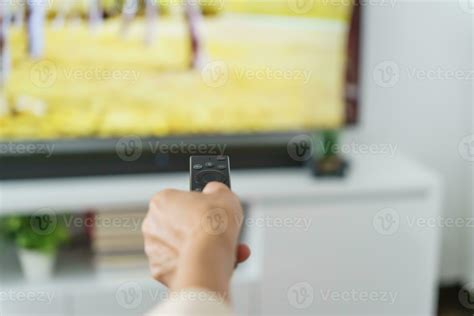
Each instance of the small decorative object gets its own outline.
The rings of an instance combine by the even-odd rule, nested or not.
[[[322,132],[314,138],[315,144],[315,153],[312,166],[314,175],[318,177],[344,177],[349,164],[340,155],[338,151],[339,145],[339,132],[335,130],[328,130]]]
[[[19,258],[23,273],[27,280],[36,282],[50,279],[52,276],[58,248],[69,239],[69,233],[64,223],[60,223],[54,214],[36,214],[31,216],[25,215],[16,215],[0,218],[0,227],[1,237],[14,243],[17,248]]]

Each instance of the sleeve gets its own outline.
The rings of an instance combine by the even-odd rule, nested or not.
[[[176,292],[171,292],[168,299],[147,314],[147,316],[227,316],[231,316],[232,314],[231,310],[225,299],[218,295],[217,293],[202,289],[186,289]]]

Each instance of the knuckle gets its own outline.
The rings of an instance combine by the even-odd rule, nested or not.
[[[176,190],[167,188],[168,189],[165,189],[159,192],[158,194],[162,196],[168,196],[173,194],[177,191]]]
[[[151,245],[145,241],[144,246],[144,251],[147,256],[151,258],[154,253],[155,246]]]
[[[162,281],[163,275],[164,277],[164,272],[161,266],[157,265],[153,263],[150,263],[150,270],[152,275],[154,279],[158,281]]]
[[[148,204],[149,211],[154,210],[159,207],[159,197],[157,192],[149,201],[149,206]]]
[[[172,196],[173,196],[176,191],[177,190],[171,189],[165,189],[155,194],[150,201],[150,205],[149,203],[150,208],[157,207],[162,204],[167,203],[171,197]]]
[[[143,222],[141,226],[141,231],[143,235],[148,235],[149,231],[148,216],[147,216]]]

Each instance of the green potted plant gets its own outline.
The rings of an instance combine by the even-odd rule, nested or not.
[[[4,239],[11,242],[16,246],[23,273],[26,279],[30,281],[44,281],[52,277],[58,247],[69,240],[69,232],[64,223],[58,221],[57,215],[44,213],[43,214],[27,215],[13,215],[0,218],[0,236]]]
[[[316,150],[316,154],[313,163],[313,171],[316,177],[344,177],[348,166],[347,163],[340,154],[339,131],[335,130],[326,130],[317,134],[314,138]]]

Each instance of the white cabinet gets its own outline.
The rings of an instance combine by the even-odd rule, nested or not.
[[[440,184],[436,176],[423,168],[404,159],[365,161],[355,160],[354,169],[348,178],[339,183],[335,180],[299,180],[299,185],[288,176],[292,196],[279,192],[274,198],[266,197],[255,200],[252,209],[258,213],[264,223],[263,257],[259,307],[262,315],[435,315],[437,299],[440,225],[447,224],[440,222]]]
[[[311,223],[308,230],[268,228],[265,234],[265,254],[261,293],[263,314],[268,315],[309,314],[314,315],[434,315],[437,284],[436,280],[438,251],[438,238],[436,229],[423,229],[409,226],[414,220],[431,216],[425,194],[416,197],[410,196],[368,200],[343,200],[330,203],[320,203],[307,201],[277,205],[263,212],[271,219],[286,218],[289,211],[296,218],[302,218]],[[391,210],[382,216],[399,216],[390,225],[387,220],[385,227],[380,225],[379,218],[388,206]]]

